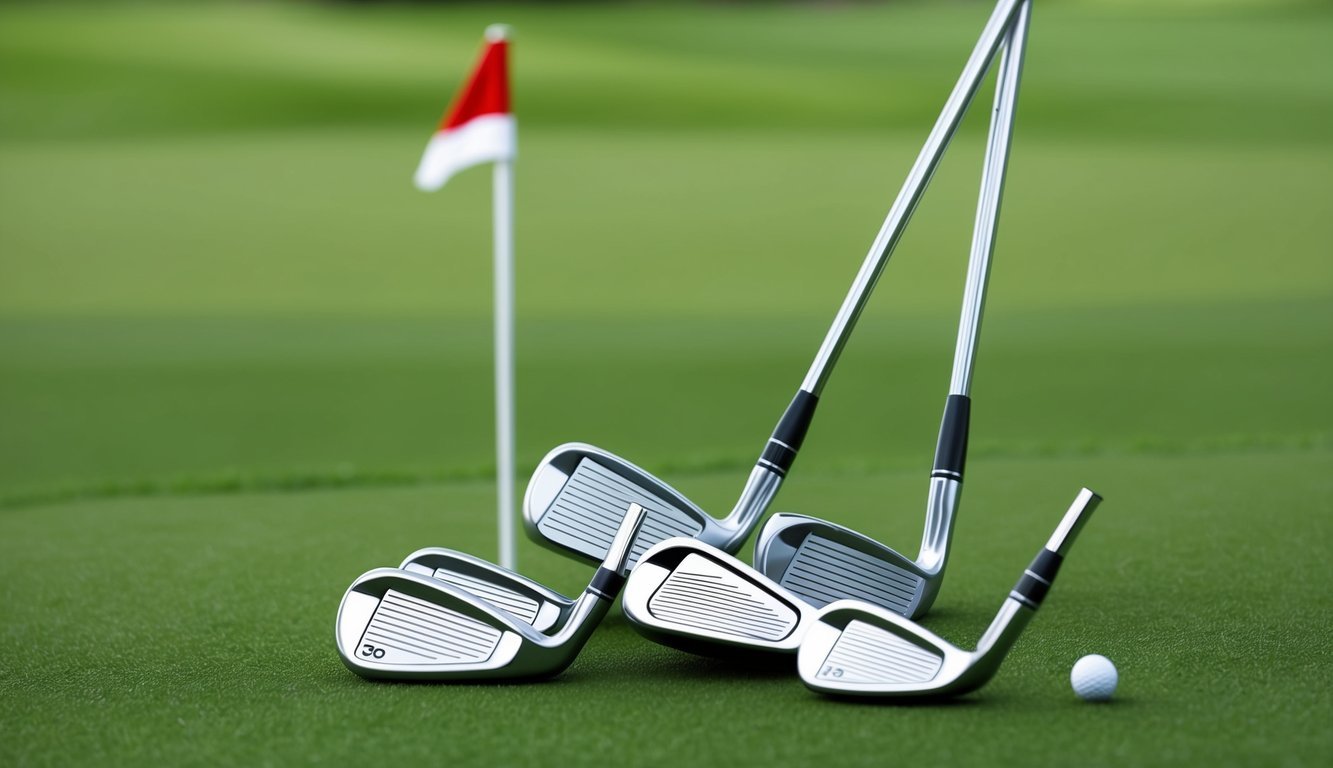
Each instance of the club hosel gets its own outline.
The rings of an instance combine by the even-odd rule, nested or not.
[[[1004,603],[997,615],[978,642],[975,654],[978,658],[993,655],[1003,658],[1011,648],[1035,614],[1034,610],[1020,602],[1011,595]],[[991,676],[987,675],[978,682],[983,683]],[[999,666],[991,666],[992,674]],[[983,669],[985,665],[975,665]]]
[[[566,655],[568,665],[584,646],[612,605],[615,595],[608,597],[604,593],[594,591],[592,583],[575,602],[568,621],[554,634],[541,644],[548,648],[557,650]],[[624,577],[619,577],[623,585]],[[601,576],[601,568],[597,575]]]
[[[931,476],[927,501],[926,522],[917,561],[918,566],[928,573],[939,573],[944,568],[961,494],[962,486],[960,481],[951,477]]]
[[[725,528],[733,532],[727,540],[718,544],[719,548],[731,553],[738,550],[762,515],[768,508],[779,490],[783,477],[760,462],[752,470],[734,508],[725,520]]]
[[[622,573],[629,560],[633,544],[646,519],[646,511],[636,503],[631,503],[609,549],[606,557],[573,607],[570,618],[561,630],[551,637],[550,645],[555,646],[569,643],[574,652],[568,657],[571,661],[595,629],[625,585],[627,577]]]

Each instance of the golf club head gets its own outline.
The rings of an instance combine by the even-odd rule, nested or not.
[[[627,572],[650,546],[674,536],[692,537],[711,542],[729,542],[735,535],[721,528],[715,520],[670,486],[628,461],[590,445],[569,442],[554,449],[543,458],[528,484],[523,503],[525,527],[530,537],[543,546],[587,560],[598,561],[603,559],[627,505],[636,502],[646,510],[647,516],[628,562]]]
[[[886,696],[912,694],[946,695],[972,665],[975,654],[958,648],[923,627],[895,612],[857,600],[839,600],[821,609],[812,620],[797,657],[797,671],[807,686],[817,691],[830,694]]]
[[[939,589],[940,572],[931,573],[898,552],[844,526],[802,515],[779,513],[770,517],[757,536],[754,557],[756,569],[810,605],[820,607],[841,599],[854,599],[880,606],[913,619],[927,611]]]
[[[699,655],[755,658],[755,651],[789,658],[797,649],[815,609],[731,555],[694,539],[673,538],[653,546],[641,559],[628,578],[622,606],[627,619],[642,635],[660,643]]]
[[[471,555],[446,548],[432,547],[418,550],[403,560],[400,569],[432,577],[491,602],[531,625],[538,631],[547,632],[562,626],[569,616],[575,601],[520,574]]]
[[[992,678],[1051,588],[1068,548],[1102,499],[1087,488],[1081,490],[1049,541],[1024,572],[973,651],[958,648],[913,621],[885,608],[855,600],[840,600],[826,606],[813,617],[797,655],[797,671],[804,683],[813,690],[836,695],[886,697],[927,697],[960,695],[980,688]]]
[[[336,622],[335,637],[339,655],[350,671],[367,678],[435,680],[521,679],[547,677],[560,673],[573,661],[624,585],[623,566],[645,516],[641,507],[631,504],[615,535],[610,551],[583,594],[576,600],[567,622],[554,634],[547,635],[490,601],[437,579],[402,569],[377,568],[356,579],[342,598]]]
[[[347,590],[337,615],[336,636],[339,655],[350,670],[363,677],[386,679],[479,679],[514,676],[509,669],[526,643],[535,643],[547,637],[524,622],[471,593],[428,576],[399,569],[379,568],[362,575]]]

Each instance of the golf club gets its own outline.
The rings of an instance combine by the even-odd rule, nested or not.
[[[566,443],[549,452],[534,472],[523,501],[525,526],[532,539],[556,551],[593,561],[604,558],[622,508],[632,501],[648,509],[648,520],[629,562],[632,566],[648,547],[672,536],[690,536],[730,552],[738,550],[773,499],[802,445],[822,390],[878,280],[965,113],[1022,0],[999,0],[960,76],[885,219],[799,389],[766,444],[732,511],[724,518],[714,518],[661,480],[618,456],[583,443]]]
[[[774,514],[765,524],[756,538],[754,564],[759,570],[811,604],[819,607],[839,599],[859,599],[916,619],[927,612],[941,589],[960,496],[969,435],[971,381],[1002,195],[1030,12],[1030,2],[1022,3],[1001,52],[994,103],[950,385],[936,446],[927,499],[925,525],[919,552],[915,560],[846,527],[812,517],[785,513]]]
[[[608,555],[558,631],[548,635],[485,599],[432,577],[401,569],[377,568],[356,579],[346,592],[338,612],[335,633],[339,655],[350,670],[365,678],[433,680],[518,679],[557,676],[570,665],[608,610],[625,582],[622,572],[629,551],[646,515],[640,506],[631,504],[617,531]]]
[[[960,695],[983,687],[994,675],[1047,594],[1072,543],[1102,498],[1084,487],[1045,546],[1041,550],[1010,593],[974,651],[960,649],[903,616],[875,605],[853,600],[837,601],[820,610],[807,630],[797,657],[798,674],[808,687],[828,694],[885,697],[919,697]]]

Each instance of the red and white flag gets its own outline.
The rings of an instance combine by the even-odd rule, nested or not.
[[[507,65],[507,29],[502,25],[494,25],[486,30],[486,45],[476,66],[429,142],[414,177],[415,186],[424,191],[438,190],[455,174],[471,166],[483,163],[512,160],[516,154],[516,123],[511,112]]]

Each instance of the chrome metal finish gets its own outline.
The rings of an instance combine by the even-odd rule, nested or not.
[[[725,551],[732,553],[738,550],[769,506],[779,489],[783,479],[780,475],[757,465],[751,472],[733,509],[718,525],[720,529],[728,531],[726,538],[712,543]]]
[[[1022,0],[1000,0],[993,12],[948,99],[897,196],[800,388],[816,395],[820,394],[872,291],[933,175],[985,74]]]
[[[1087,511],[1103,500],[1094,492],[1085,488],[1080,493],[1067,512],[1045,547],[1063,557],[1087,520]]]
[[[539,464],[526,490],[523,503],[525,528],[533,539],[549,547],[592,561],[604,559],[620,517],[617,511],[632,503],[640,505],[647,514],[640,536],[625,566],[626,573],[650,545],[670,537],[703,535],[714,519],[668,485],[634,464],[593,446],[579,443],[569,443],[553,449]]]
[[[350,585],[340,606],[334,632],[338,651],[346,667],[362,677],[380,679],[458,680],[497,678],[536,678],[554,676],[568,667],[609,609],[615,596],[596,588],[605,581],[596,578],[570,608],[569,617],[557,631],[548,635],[488,600],[433,577],[407,570],[382,568],[365,573]],[[638,504],[630,504],[602,568],[619,574],[646,514]]]
[[[531,479],[523,503],[525,528],[532,539],[551,549],[592,561],[603,557],[618,511],[626,501],[638,502],[650,510],[650,522],[645,528],[643,543],[655,543],[673,536],[692,536],[731,553],[737,550],[770,505],[783,480],[783,473],[761,458],[753,470],[732,512],[723,519],[711,518],[677,491],[633,464],[590,445],[575,443],[558,446],[544,458]],[[816,397],[821,391],[864,306],[1001,43],[1021,0],[1000,0],[997,5],[878,234],[800,388]],[[987,172],[994,176],[995,145],[987,148]],[[983,195],[999,192],[1001,184],[983,185]],[[599,471],[579,471],[588,459]],[[1001,85],[1018,81],[1013,77],[1001,79]],[[634,552],[630,563],[635,563],[642,552]],[[951,514],[943,523],[946,531],[951,524]],[[1001,134],[992,129],[992,140]],[[1007,140],[998,150],[1007,150]],[[1006,106],[1012,112],[1012,98]]]
[[[928,612],[941,587],[961,492],[961,477],[932,477],[929,484],[924,532],[918,556],[914,561],[882,544],[843,527],[817,518],[788,514],[773,515],[757,535],[754,563],[761,572],[796,591],[802,597],[818,607],[843,598],[860,599],[915,619]],[[964,85],[967,100],[972,97],[1000,38],[1004,36],[963,301],[949,394],[968,395],[998,219],[1030,12],[1030,3],[999,3],[950,100],[959,96]],[[859,556],[838,558],[813,556],[829,546],[833,541],[855,550]],[[885,587],[886,580],[916,585],[910,600],[901,590]],[[948,105],[935,130],[940,131],[949,110]],[[875,260],[869,257],[863,275]]]
[[[924,573],[935,576],[941,573],[946,563],[949,544],[951,540],[956,512],[962,488],[960,479],[931,477],[927,502],[926,522],[916,564]]]
[[[994,676],[1010,649],[1035,614],[1035,606],[1016,590],[1008,596],[973,652],[959,648],[900,614],[857,600],[839,600],[820,610],[812,621],[798,652],[798,673],[809,688],[825,693],[880,697],[957,696],[980,688]],[[1097,495],[1083,489],[1051,539],[1067,549],[1100,500]]]
[[[676,536],[693,537],[730,552],[738,550],[778,490],[782,477],[758,465],[753,469],[732,512],[722,520],[710,516],[669,485],[629,461],[594,446],[570,442],[553,449],[539,464],[525,494],[523,505],[525,525],[531,537],[546,546],[588,560],[601,560],[608,546],[617,521],[616,510],[633,501],[643,506],[649,514],[626,567],[630,569],[650,546]]]
[[[641,634],[663,644],[703,655],[730,656],[756,651],[782,655],[793,655],[815,610],[784,589],[725,552],[692,538],[674,538],[657,544],[644,555],[629,576],[621,605],[627,618]]]
[[[531,537],[546,546],[587,559],[599,559],[604,552],[617,503],[634,499],[650,509],[653,523],[646,532],[645,541],[660,541],[675,535],[693,536],[733,553],[759,520],[781,486],[782,474],[764,467],[764,459],[754,468],[731,514],[720,520],[709,517],[675,490],[628,462],[591,446],[576,443],[557,447],[539,465],[524,500],[525,525]],[[801,389],[818,396],[879,276],[978,87],[1020,0],[1000,0],[942,111],[813,362]],[[613,490],[575,473],[585,458],[594,457],[612,477]]]
[[[1021,7],[1000,53],[1000,62],[978,203],[950,389],[951,394],[969,395],[978,338],[1002,200],[1017,100],[1025,53],[1025,43],[1031,5],[1025,2]]]
[[[884,548],[873,540],[842,526],[802,516],[781,513],[770,517],[756,546],[755,562],[764,564],[760,571],[808,604],[819,607],[840,599],[852,597],[911,616],[921,602],[929,575],[915,563],[899,556],[896,560],[884,557]]]
[[[432,547],[418,550],[407,556],[399,567],[404,570],[435,578],[490,602],[532,625],[534,629],[545,632],[564,623],[568,618],[575,601],[520,574],[468,554],[449,549]]]

